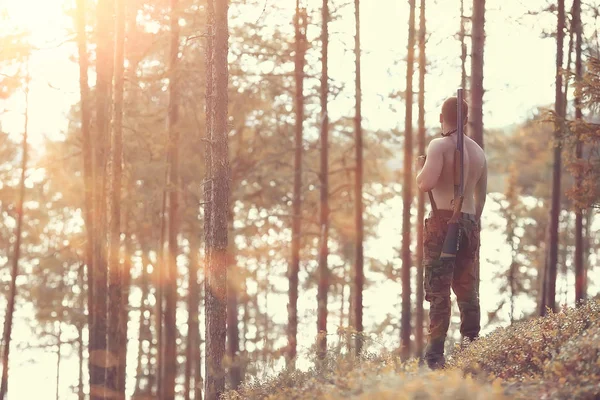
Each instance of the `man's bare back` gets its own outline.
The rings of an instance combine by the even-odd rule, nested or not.
[[[417,184],[420,190],[433,192],[435,201],[439,209],[452,210],[452,201],[454,197],[454,156],[457,138],[455,133],[447,137],[437,138],[431,141],[427,150],[426,162],[417,176]],[[487,165],[484,152],[476,142],[466,136],[464,136],[464,200],[462,208],[462,212],[473,214],[479,219],[484,208],[487,186]]]

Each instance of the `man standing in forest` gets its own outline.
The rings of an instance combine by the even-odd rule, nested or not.
[[[432,212],[425,221],[423,245],[424,281],[425,298],[430,304],[430,319],[429,338],[425,353],[425,360],[431,369],[443,368],[445,364],[444,346],[451,315],[450,288],[456,293],[461,319],[460,331],[463,340],[469,342],[477,338],[480,330],[480,314],[476,262],[480,240],[479,231],[479,222],[485,203],[487,184],[487,168],[485,154],[479,145],[469,137],[464,136],[464,198],[459,226],[459,248],[455,258],[448,260],[439,259],[448,227],[448,222],[453,214],[454,190],[454,156],[457,145],[457,118],[458,98],[450,97],[443,103],[440,118],[443,137],[434,139],[429,144],[424,164],[417,176],[417,184],[420,190],[431,193]],[[468,105],[463,100],[462,104],[463,124],[467,125]]]

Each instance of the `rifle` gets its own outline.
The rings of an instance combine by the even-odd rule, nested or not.
[[[454,187],[453,214],[448,223],[448,230],[443,245],[440,260],[451,260],[455,258],[457,253],[460,241],[459,221],[461,217],[461,211],[464,198],[464,145],[463,102],[463,89],[459,88],[457,92],[457,145],[454,156]]]

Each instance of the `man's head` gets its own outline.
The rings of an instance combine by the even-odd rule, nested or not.
[[[442,106],[440,117],[440,121],[442,125],[448,128],[457,128],[457,109],[458,101],[457,97],[453,96],[445,100]],[[463,114],[463,124],[466,124],[468,120],[468,104],[463,100],[462,108]]]

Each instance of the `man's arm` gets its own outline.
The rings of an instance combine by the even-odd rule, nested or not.
[[[476,215],[477,220],[479,220],[482,214],[484,207],[486,199],[487,189],[487,162],[484,157],[484,161],[483,170],[481,176],[475,187],[474,195]]]
[[[433,189],[437,183],[442,171],[443,163],[443,142],[438,139],[433,139],[429,145],[427,151],[427,155],[424,166],[418,174],[416,179],[417,185],[421,191],[427,192]]]

